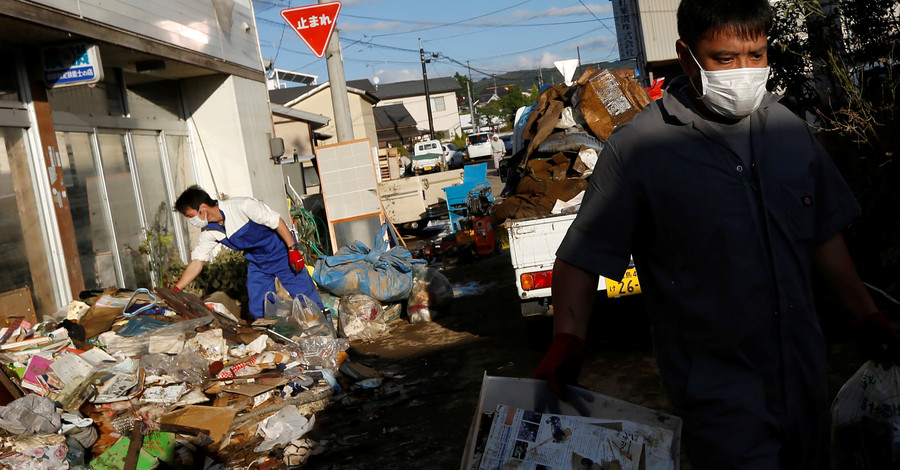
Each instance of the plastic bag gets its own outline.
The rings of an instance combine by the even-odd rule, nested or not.
[[[292,317],[295,322],[300,325],[302,333],[300,335],[301,338],[311,336],[325,336],[331,338],[337,337],[333,324],[329,315],[326,315],[323,309],[318,307],[316,303],[304,295],[300,293],[294,300],[293,304]]]
[[[415,281],[408,301],[407,312],[411,323],[431,322],[435,317],[436,310],[450,303],[453,298],[452,286],[447,278],[437,270],[425,267],[415,270]]]
[[[300,362],[310,368],[323,368],[335,370],[339,367],[338,355],[349,348],[349,340],[342,338],[333,338],[322,336],[302,338],[297,342],[302,356]]]
[[[298,294],[292,301],[288,301],[278,296],[273,292],[268,292],[265,298],[265,318],[277,320],[272,329],[277,333],[285,337],[293,339],[311,336],[318,336],[337,337],[331,318],[323,312],[314,301],[302,294]]]
[[[316,263],[313,279],[319,287],[339,296],[359,293],[368,295],[382,302],[396,302],[408,297],[413,281],[412,273],[414,266],[424,264],[424,260],[414,259],[406,248],[398,246],[388,249],[388,242],[384,240],[388,225],[384,224],[375,239],[375,247],[371,250],[361,241],[341,247],[334,256],[321,257]]]
[[[872,361],[867,361],[842,387],[836,397],[832,406],[832,447],[838,468],[859,470],[897,468],[900,463],[900,366],[892,365],[886,370]]]
[[[209,362],[201,356],[192,350],[185,349],[174,358],[173,371],[170,375],[176,378],[176,380],[190,383],[196,385],[202,385],[209,380]]]
[[[270,291],[265,294],[264,301],[264,318],[269,319],[276,319],[289,317],[292,313],[293,307],[292,301],[287,300]]]
[[[339,314],[340,326],[340,331],[343,336],[349,339],[373,340],[387,333],[389,329],[383,318],[383,310],[380,302],[373,298],[363,294],[351,294],[341,298]]]
[[[145,355],[140,358],[140,367],[145,370],[145,374],[150,375],[161,376],[169,374],[174,370],[174,357],[166,354],[155,353]]]
[[[262,435],[265,440],[254,448],[254,452],[264,452],[273,448],[278,445],[284,445],[296,439],[298,439],[311,430],[315,422],[315,414],[308,418],[304,417],[296,406],[286,406],[277,413],[267,418],[258,424],[257,434]]]

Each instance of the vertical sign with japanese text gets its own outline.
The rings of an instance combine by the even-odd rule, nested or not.
[[[616,34],[618,39],[619,59],[623,60],[636,58],[638,53],[637,48],[637,26],[635,23],[636,5],[630,0],[612,0],[616,29]]]
[[[343,4],[338,1],[300,7],[290,8],[281,11],[281,15],[318,58],[322,58],[332,35],[337,17]]]

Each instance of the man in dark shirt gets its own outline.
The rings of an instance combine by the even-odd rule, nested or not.
[[[557,389],[576,380],[599,275],[620,280],[633,255],[650,317],[661,374],[676,413],[684,419],[683,436],[694,468],[816,469],[824,452],[827,409],[824,341],[815,310],[812,288],[814,270],[822,275],[858,324],[868,326],[889,343],[897,338],[859,279],[840,232],[860,211],[847,185],[806,124],[794,116],[764,89],[768,75],[767,34],[772,14],[767,0],[683,0],[679,7],[677,53],[686,75],[673,80],[662,99],[654,102],[631,122],[617,129],[606,143],[578,216],[558,250],[553,279],[554,342],[535,374]]]

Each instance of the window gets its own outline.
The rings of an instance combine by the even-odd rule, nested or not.
[[[445,104],[444,97],[433,97],[432,99],[431,97],[432,105],[432,110],[435,111],[445,111]]]

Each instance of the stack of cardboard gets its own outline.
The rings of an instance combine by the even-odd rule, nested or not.
[[[523,128],[517,128],[525,143],[524,149],[513,157],[508,185],[510,196],[496,207],[493,217],[494,224],[500,224],[507,219],[538,217],[549,215],[557,201],[569,201],[587,188],[586,178],[590,175],[604,143],[616,128],[628,122],[651,102],[650,95],[628,74],[588,68],[572,86],[557,83],[543,91],[530,111]]]

